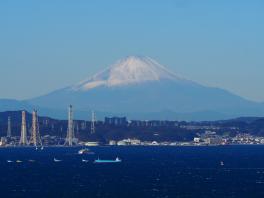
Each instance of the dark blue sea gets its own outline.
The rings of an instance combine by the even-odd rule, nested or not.
[[[176,198],[199,197],[203,198],[208,197],[236,197],[240,198],[247,197],[251,198],[258,197],[264,197],[264,146],[220,146],[216,147],[95,147],[89,148],[96,154],[79,156],[77,153],[80,148],[46,148],[42,151],[37,151],[32,148],[0,148],[0,197],[54,197],[58,198],[69,197],[136,198]],[[118,156],[123,160],[122,163],[110,164],[94,164],[93,162],[98,156],[102,159],[114,159]],[[20,163],[8,163],[7,160],[14,161],[18,160],[23,161]],[[62,162],[54,162],[54,157]],[[89,160],[86,164],[82,159]]]

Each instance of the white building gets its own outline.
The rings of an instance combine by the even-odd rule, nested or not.
[[[195,142],[193,143],[200,143],[200,140],[202,139],[195,137],[193,141]]]
[[[117,143],[117,142],[113,140],[110,140],[109,143],[109,145],[113,146],[118,144]]]

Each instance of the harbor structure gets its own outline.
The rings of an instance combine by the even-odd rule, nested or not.
[[[40,134],[39,125],[37,112],[35,109],[32,113],[32,128],[31,135],[30,139],[29,144],[37,147],[38,146],[42,146],[42,142]]]
[[[26,146],[27,144],[27,134],[26,119],[26,112],[24,111],[22,111],[22,116],[21,131],[21,135],[19,145],[22,146]]]
[[[72,105],[70,105],[68,111],[68,125],[67,134],[64,145],[67,146],[72,146],[73,144],[74,134],[74,130],[73,115],[73,109]]]

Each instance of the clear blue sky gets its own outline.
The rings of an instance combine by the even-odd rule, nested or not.
[[[42,1],[30,0],[1,0],[0,5],[0,98],[8,98],[23,99],[41,95],[77,82],[108,66],[118,59],[128,55],[143,55],[150,56],[176,73],[187,78],[206,85],[224,88],[244,97],[258,101],[264,101],[264,11],[264,1],[250,0],[223,0],[219,1],[187,0],[110,0],[68,0],[48,0]]]

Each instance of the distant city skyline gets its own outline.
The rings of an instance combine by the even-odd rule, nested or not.
[[[241,96],[251,100],[264,102],[264,92],[262,87],[264,83],[263,73],[264,29],[262,25],[264,17],[263,8],[264,2],[256,0],[250,1],[198,1],[179,0],[151,1],[123,1],[119,0],[107,1],[53,1],[49,0],[40,2],[31,0],[21,1],[0,1],[0,12],[0,98],[26,99],[39,96],[64,87],[71,85],[92,75],[114,63],[118,59],[131,55],[142,55],[151,57],[177,74],[185,78],[195,81],[204,85],[223,88]]]

